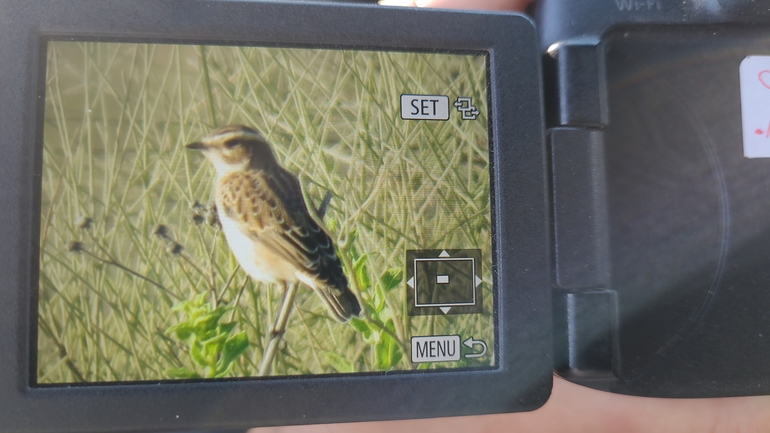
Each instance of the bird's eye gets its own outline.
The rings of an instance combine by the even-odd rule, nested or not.
[[[229,140],[226,142],[225,143],[225,147],[229,149],[231,149],[237,147],[240,143],[238,140],[234,139],[233,140]]]

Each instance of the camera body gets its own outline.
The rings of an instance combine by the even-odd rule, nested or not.
[[[537,18],[546,60],[553,190],[555,370],[577,383],[627,394],[666,397],[704,397],[767,394],[768,384],[762,360],[769,351],[763,335],[768,325],[764,312],[770,303],[763,281],[767,278],[763,237],[768,228],[760,215],[767,206],[767,184],[760,172],[764,169],[768,107],[762,72],[767,69],[767,2],[596,2],[572,3],[540,1]]]
[[[540,63],[535,26],[525,17],[318,4],[164,0],[146,3],[87,1],[3,2],[1,64],[2,104],[4,210],[3,285],[1,292],[0,415],[3,431],[204,429],[493,413],[536,409],[548,399],[552,382],[546,178]],[[266,261],[283,271],[282,281],[262,276]]]
[[[665,0],[586,2],[540,1],[533,22],[524,16],[331,4],[161,0],[137,4],[118,1],[4,1],[0,18],[0,127],[3,151],[0,268],[6,277],[0,288],[0,417],[9,431],[206,429],[449,416],[535,410],[549,398],[553,371],[574,382],[619,393],[663,397],[709,397],[767,394],[768,281],[765,210],[770,204],[763,149],[770,105],[764,103],[768,2],[669,2]],[[264,277],[264,269],[283,269],[283,279]]]

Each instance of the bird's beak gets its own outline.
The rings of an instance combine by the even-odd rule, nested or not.
[[[184,146],[188,149],[195,150],[204,150],[208,147],[207,146],[201,142],[194,142],[186,145]]]

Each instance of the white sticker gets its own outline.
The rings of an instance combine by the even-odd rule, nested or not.
[[[748,158],[770,158],[770,56],[747,56],[740,65],[740,77],[742,124],[744,152],[744,156]]]

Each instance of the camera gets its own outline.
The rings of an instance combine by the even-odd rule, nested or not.
[[[766,19],[769,3],[732,1],[660,2],[543,2],[536,11],[546,66],[553,196],[554,262],[554,332],[555,370],[572,381],[619,393],[663,397],[708,397],[767,394],[768,390],[763,360],[767,353],[765,311],[769,301],[764,288],[767,224],[760,216],[767,205],[767,185],[762,172],[767,164],[769,100]]]
[[[575,382],[617,393],[671,397],[767,394],[765,367],[766,281],[763,166],[770,118],[770,59],[762,26],[764,3],[716,2],[539,2],[534,22],[525,16],[314,3],[158,0],[138,4],[116,0],[4,1],[0,31],[3,190],[0,309],[0,408],[1,428],[16,431],[205,429],[448,416],[535,410],[549,398],[554,372]]]

